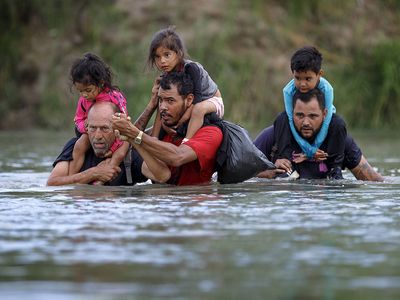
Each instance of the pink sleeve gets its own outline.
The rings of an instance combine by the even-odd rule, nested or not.
[[[118,106],[121,112],[127,115],[128,115],[127,107],[127,103],[126,99],[122,93],[118,91],[114,91],[112,92],[112,96],[111,98],[112,102]]]
[[[89,109],[90,105],[88,105],[87,101],[82,97],[80,97],[78,101],[78,103],[74,120],[76,127],[80,133],[86,133],[86,128],[85,123],[87,116],[87,110]]]
[[[110,148],[110,149],[112,152],[113,153],[120,147],[122,146],[123,142],[123,141],[116,139]]]

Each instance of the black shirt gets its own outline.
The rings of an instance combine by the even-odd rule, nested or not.
[[[300,174],[300,178],[307,178],[309,179],[326,178],[330,169],[337,167],[342,167],[345,153],[345,146],[348,138],[347,135],[346,125],[342,118],[341,118],[334,113],[328,129],[327,137],[319,148],[328,153],[328,159],[322,163],[312,160],[307,160],[298,164],[293,164],[295,170]],[[284,158],[292,161],[292,157],[293,153],[300,153],[303,151],[296,141],[291,132],[287,115],[284,111],[276,119],[273,127],[268,128],[261,133],[254,143],[272,162]]]
[[[141,169],[143,160],[137,152],[133,148],[131,151],[131,164],[130,168],[133,184],[128,184],[126,176],[126,169],[124,163],[120,164],[121,171],[115,179],[109,182],[105,183],[105,185],[115,186],[122,185],[133,185],[137,183],[147,181],[147,178],[142,174]],[[66,143],[62,151],[53,164],[54,167],[58,162],[63,161],[72,161],[72,152],[75,144],[78,138],[74,137]],[[86,152],[85,157],[84,163],[80,171],[81,172],[98,165],[105,158],[100,158],[96,156],[91,146],[90,149]]]

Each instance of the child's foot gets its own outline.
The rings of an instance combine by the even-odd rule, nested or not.
[[[189,139],[188,138],[184,138],[181,143],[182,144],[183,144],[189,141]]]

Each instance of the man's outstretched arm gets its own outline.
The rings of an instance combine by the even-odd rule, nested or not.
[[[354,168],[350,170],[355,177],[359,180],[370,181],[380,181],[380,182],[384,181],[384,180],[383,176],[374,170],[368,162],[364,156],[362,156],[359,164]]]
[[[197,154],[191,147],[184,145],[177,146],[173,144],[166,142],[160,141],[156,138],[150,136],[144,133],[142,137],[142,143],[139,145],[144,148],[149,154],[163,162],[169,166],[177,167],[197,159]],[[140,131],[137,127],[132,124],[129,120],[124,117],[114,116],[113,119],[113,128],[119,131],[119,133],[127,138],[128,142],[135,146],[134,140],[138,135]]]
[[[102,163],[95,167],[90,168],[82,172],[70,175],[68,175],[70,161],[59,161],[52,171],[48,179],[47,184],[49,186],[56,186],[72,184],[87,184],[93,181],[99,181],[106,182],[110,181],[116,177],[121,170],[119,167],[114,166],[104,163]]]

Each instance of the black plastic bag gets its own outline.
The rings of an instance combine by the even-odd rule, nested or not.
[[[224,136],[223,140],[217,154],[216,162],[218,175],[217,181],[223,184],[236,183],[241,182],[253,177],[264,170],[276,168],[274,164],[268,160],[266,156],[254,145],[246,129],[236,124],[234,124],[228,121],[222,120],[219,124]]]

